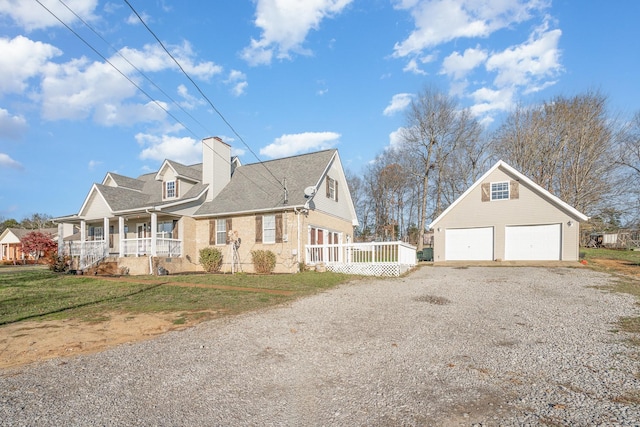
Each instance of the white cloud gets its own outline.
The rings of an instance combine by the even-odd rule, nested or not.
[[[414,74],[422,75],[426,75],[427,73],[419,67],[418,63],[417,63],[416,59],[411,59],[403,69],[404,72],[410,72]]]
[[[42,91],[41,96],[43,116],[48,120],[69,119],[73,120],[93,117],[95,122],[105,125],[128,125],[138,122],[160,121],[166,117],[166,113],[153,102],[135,102],[136,97],[142,98],[137,88],[110,65],[103,62],[91,62],[85,58],[79,58],[62,64],[48,63],[43,69]],[[125,48],[120,52],[140,70],[146,72],[157,72],[169,69],[178,70],[176,65],[163,50],[152,46],[146,46],[141,50]],[[206,79],[215,74],[221,72],[222,68],[210,62],[196,62],[191,58],[192,53],[188,44],[184,44],[179,48],[175,48],[174,52],[181,64],[191,75]],[[115,55],[109,61],[123,72],[132,74],[128,77],[139,86],[143,84],[141,80],[126,61],[121,56]]]
[[[8,139],[16,140],[21,138],[27,130],[27,124],[26,119],[22,116],[12,116],[7,110],[0,108],[0,137]]]
[[[249,45],[241,53],[243,59],[252,65],[270,64],[274,56],[279,59],[286,59],[290,57],[290,53],[309,54],[302,46],[310,30],[318,29],[323,19],[332,17],[342,12],[341,11],[354,0],[257,0],[255,25],[263,31],[260,40],[252,39]]]
[[[139,133],[134,137],[143,148],[140,154],[140,158],[144,160],[152,160],[161,161],[168,159],[187,165],[193,164],[201,162],[202,153],[201,142],[192,138],[186,137],[177,137],[166,135],[159,136],[155,135]]]
[[[404,141],[402,137],[402,132],[403,134],[405,128],[401,127],[396,130],[390,133],[389,136],[389,145],[384,149],[386,150],[390,150],[394,151],[401,147]]]
[[[395,9],[408,10],[414,19],[416,29],[403,41],[394,45],[394,56],[401,57],[418,54],[423,50],[460,38],[486,37],[498,30],[514,23],[522,22],[530,18],[532,12],[549,7],[549,0],[493,0],[489,1],[469,0],[405,0],[395,2]]]
[[[92,170],[96,167],[102,164],[104,162],[94,160],[90,160],[88,164],[88,169],[90,170]]]
[[[229,74],[228,78],[225,82],[226,84],[231,85],[231,93],[235,96],[240,96],[244,94],[248,86],[248,82],[246,80],[246,75],[238,70],[232,70]]]
[[[0,95],[4,93],[19,93],[24,92],[27,88],[27,83],[30,78],[37,76],[41,73],[43,68],[51,58],[63,54],[60,50],[53,46],[45,43],[33,41],[23,36],[18,36],[12,39],[0,38],[0,70]]]
[[[526,42],[490,56],[486,65],[487,70],[498,73],[493,83],[498,87],[537,85],[543,79],[555,76],[562,70],[560,62],[560,51],[558,47],[561,34],[561,30],[557,29],[553,30],[548,30],[548,22],[534,31]]]
[[[400,93],[393,96],[391,101],[389,105],[384,109],[383,114],[386,116],[390,116],[405,109],[409,104],[410,106],[413,95],[408,93]]]
[[[458,52],[454,52],[444,59],[441,72],[450,76],[457,80],[463,78],[472,70],[484,62],[488,56],[487,52],[481,49],[477,49],[469,48],[464,51],[462,55]]]
[[[471,96],[475,103],[470,109],[472,114],[478,117],[486,116],[489,113],[499,111],[508,111],[514,104],[514,92],[513,88],[504,88],[496,90],[488,88],[481,88],[472,93]]]
[[[0,153],[0,166],[19,170],[23,170],[24,169],[21,163],[20,163],[13,159],[8,155],[4,153]]]
[[[70,9],[86,21],[91,21],[95,19],[94,12],[98,4],[98,0],[66,0],[65,4],[69,7],[65,7],[59,0],[40,0],[44,7],[34,1],[16,0],[0,0],[0,15],[8,15],[19,25],[28,31],[55,26],[63,26],[54,15],[58,16],[61,20],[68,24],[74,23],[77,19],[69,10]]]
[[[137,68],[143,71],[157,72],[169,69],[179,71],[177,64],[172,60],[160,46],[154,44],[152,45],[145,45],[142,50],[125,47],[120,50],[120,54],[124,57]],[[185,71],[190,75],[204,80],[208,80],[215,75],[222,73],[223,68],[210,61],[195,62],[195,54],[190,44],[186,41],[181,45],[168,46],[168,49],[180,64]],[[119,69],[124,71],[128,74],[133,71],[127,62],[119,55],[114,55],[108,60],[112,63]]]
[[[189,110],[193,110],[197,106],[201,106],[206,104],[206,101],[204,99],[196,97],[190,94],[187,87],[182,84],[180,84],[177,89],[177,93],[183,100],[179,104],[184,108]]]
[[[260,149],[260,154],[272,158],[276,158],[289,156],[314,150],[321,150],[331,148],[337,144],[341,134],[333,132],[305,132],[297,134],[286,134],[276,139],[272,144]]]

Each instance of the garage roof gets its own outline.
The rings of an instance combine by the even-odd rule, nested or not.
[[[429,229],[433,229],[437,223],[441,221],[454,207],[487,178],[492,173],[499,168],[510,174],[518,178],[520,182],[525,184],[555,205],[575,216],[576,219],[582,222],[588,221],[589,217],[580,212],[571,206],[552,194],[518,171],[500,159],[499,161],[472,185],[433,221],[428,225]]]

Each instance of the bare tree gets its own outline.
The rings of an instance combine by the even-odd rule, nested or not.
[[[581,211],[592,214],[607,206],[607,198],[612,195],[616,176],[614,155],[617,138],[615,123],[607,113],[605,96],[597,92],[589,92],[572,98],[558,97],[539,106],[529,107],[518,106],[507,118],[505,122],[495,134],[493,142],[493,154],[509,163],[543,187]]]
[[[622,165],[625,171],[625,180],[627,184],[625,187],[629,192],[630,199],[628,200],[627,207],[628,212],[625,212],[629,218],[629,222],[637,227],[640,226],[640,110],[634,116],[626,128],[620,145],[619,164]]]
[[[467,109],[460,109],[456,101],[451,97],[433,88],[426,88],[413,100],[406,117],[407,123],[401,134],[404,146],[417,161],[412,172],[420,182],[420,201],[421,211],[419,225],[420,234],[424,233],[427,219],[427,202],[430,189],[429,185],[433,173],[438,177],[442,177],[447,160],[457,147],[465,141],[477,139],[481,129],[478,123]],[[442,194],[440,186],[440,180],[436,180],[434,216],[442,209]],[[424,240],[420,237],[417,248],[422,249]]]

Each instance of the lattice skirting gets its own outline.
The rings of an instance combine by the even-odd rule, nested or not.
[[[409,265],[387,264],[369,264],[360,263],[356,264],[329,264],[325,266],[328,271],[346,274],[374,276],[396,277],[410,270],[413,267]]]

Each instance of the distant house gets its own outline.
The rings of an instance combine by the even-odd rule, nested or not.
[[[83,269],[108,260],[131,274],[149,274],[161,267],[171,273],[203,270],[199,263],[199,251],[206,247],[217,247],[224,253],[223,271],[229,271],[232,267],[247,272],[253,272],[251,250],[264,249],[274,252],[277,258],[276,272],[298,272],[299,264],[305,262],[304,249],[306,244],[341,243],[350,241],[357,219],[338,152],[334,149],[258,163],[242,165],[237,157],[231,157],[231,147],[220,139],[216,137],[202,140],[203,162],[188,166],[171,160],[165,160],[157,171],[133,178],[109,172],[100,184],[93,184],[77,214],[53,219],[60,224],[76,224],[80,230],[79,238],[61,243],[60,247],[75,258],[77,268]],[[237,251],[233,251],[234,241]]]
[[[434,232],[434,262],[457,261],[539,261],[543,260],[574,261],[579,259],[580,222],[586,222],[589,218],[547,191],[503,161],[499,161],[428,226]]]
[[[58,228],[31,229],[17,228],[7,228],[0,235],[0,252],[2,256],[1,261],[10,261],[14,263],[21,262],[32,261],[36,259],[31,254],[22,251],[22,238],[29,233],[36,231],[51,235],[53,241],[58,238]]]

